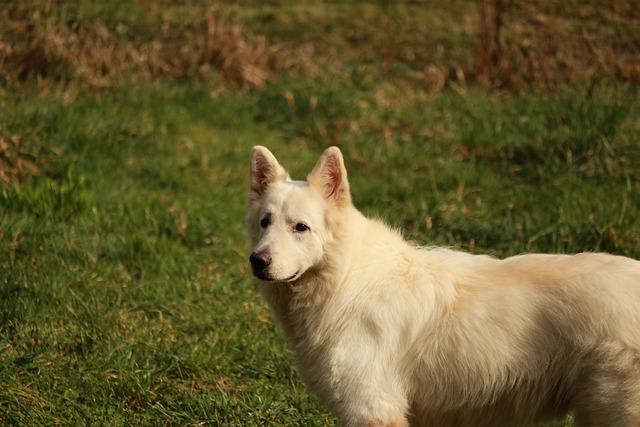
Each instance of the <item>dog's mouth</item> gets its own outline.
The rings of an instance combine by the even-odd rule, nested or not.
[[[296,272],[292,275],[284,279],[277,279],[272,276],[266,271],[257,271],[259,272],[254,272],[254,275],[259,279],[264,281],[275,282],[273,281],[280,282],[286,282],[288,283],[296,281],[301,275],[299,271]]]
[[[292,282],[296,280],[300,277],[299,271],[298,271],[291,276],[285,279],[284,282]]]

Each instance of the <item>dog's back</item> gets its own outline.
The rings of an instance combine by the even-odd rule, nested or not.
[[[548,255],[525,255],[501,261],[452,252],[438,250],[434,253],[425,250],[427,276],[438,270],[444,271],[445,282],[425,283],[426,286],[444,286],[450,289],[436,294],[444,297],[434,305],[441,307],[441,315],[426,328],[417,343],[419,356],[407,358],[417,361],[412,389],[417,390],[413,405],[414,425],[452,426],[471,425],[526,425],[536,420],[556,418],[575,408],[577,425],[635,425],[640,416],[640,262],[603,254],[582,254],[574,256]]]

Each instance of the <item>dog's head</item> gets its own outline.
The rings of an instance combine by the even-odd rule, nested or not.
[[[327,219],[329,212],[351,205],[351,199],[345,166],[340,150],[336,147],[327,148],[305,181],[293,181],[269,150],[261,146],[256,146],[251,150],[250,167],[250,184],[247,221],[252,248],[250,258],[253,274],[262,281],[295,282],[308,271],[322,262],[325,244],[333,238]]]

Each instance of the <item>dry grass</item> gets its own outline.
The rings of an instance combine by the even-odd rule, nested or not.
[[[8,183],[22,180],[27,176],[37,174],[41,166],[36,158],[23,151],[21,145],[21,139],[17,136],[13,136],[9,138],[0,137],[0,182],[7,184]]]
[[[221,71],[226,81],[241,85],[245,83],[251,86],[261,86],[267,81],[274,66],[275,55],[276,49],[269,46],[264,36],[259,36],[250,40],[246,37],[244,28],[240,25],[227,23],[226,19],[222,19],[210,12],[206,18],[205,28],[201,32],[201,44],[199,62],[200,66],[209,64]]]
[[[217,70],[224,78],[225,83],[234,86],[261,86],[267,81],[278,64],[278,54],[281,48],[269,45],[265,37],[251,35],[240,25],[234,22],[224,9],[207,9],[202,11],[184,31],[174,32],[167,27],[155,32],[150,40],[139,41],[116,33],[100,22],[81,22],[70,25],[55,19],[48,19],[29,7],[16,2],[11,4],[3,13],[2,21],[7,24],[6,29],[0,33],[0,74],[7,80],[22,81],[35,77],[67,81],[81,82],[93,88],[106,88],[123,79],[134,80],[150,80],[163,77],[188,78],[199,80],[211,78],[211,69]]]
[[[610,2],[567,5],[557,0],[542,0],[534,3],[515,0],[484,0],[477,2],[455,0],[449,5],[428,2],[391,4],[385,0],[376,5],[354,5],[347,17],[342,9],[331,12],[332,5],[323,6],[320,13],[313,5],[303,6],[313,11],[305,22],[298,16],[287,16],[287,9],[260,9],[265,16],[276,14],[276,26],[297,24],[300,29],[273,36],[282,30],[256,21],[254,27],[270,36],[253,34],[240,24],[228,7],[192,7],[187,17],[176,18],[177,5],[157,6],[149,11],[154,22],[142,38],[119,32],[96,20],[67,21],[41,12],[37,2],[10,2],[0,14],[0,78],[20,81],[34,77],[84,83],[91,87],[107,87],[121,80],[171,77],[211,81],[211,70],[216,70],[228,86],[260,87],[283,70],[294,68],[310,71],[310,51],[316,64],[343,66],[346,61],[361,63],[381,58],[386,68],[398,64],[408,65],[424,83],[437,89],[449,83],[462,84],[477,82],[487,87],[527,89],[532,87],[546,89],[602,77],[640,83],[640,34],[634,30],[640,26],[640,9],[633,0],[614,0]],[[322,20],[333,23],[334,31],[327,32]],[[455,41],[455,50],[446,45]],[[179,22],[180,28],[171,27]]]
[[[419,58],[423,64],[419,74],[426,86],[438,88],[476,83],[491,89],[524,91],[537,90],[554,90],[560,87],[581,85],[594,80],[612,80],[640,83],[640,31],[640,7],[633,0],[614,0],[610,2],[579,2],[571,4],[558,0],[543,0],[532,2],[517,0],[480,0],[476,2],[452,2],[442,14],[452,24],[443,31],[450,31],[451,39],[459,38],[467,41],[454,52],[441,43],[434,42],[440,34],[433,34],[432,27],[420,25],[418,18],[407,23],[413,27],[408,39],[396,44],[411,46],[415,50],[408,55],[398,55],[395,60],[419,68],[409,58]],[[403,15],[419,17],[420,5],[413,13]],[[425,42],[420,52],[420,39]],[[438,6],[428,6],[436,11]]]
[[[579,5],[570,10],[562,10],[561,4],[553,1],[534,3],[510,0],[483,0],[483,4],[490,3],[487,14],[492,18],[479,25],[480,34],[489,34],[493,37],[486,45],[488,53],[484,52],[483,38],[479,37],[477,66],[479,81],[486,86],[513,88],[535,87],[543,89],[550,89],[601,78],[640,83],[640,37],[634,29],[640,27],[640,8],[631,1],[616,1],[601,5],[585,4]]]

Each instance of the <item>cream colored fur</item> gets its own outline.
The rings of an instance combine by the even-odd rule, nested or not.
[[[257,146],[252,150],[248,221],[252,250],[251,263],[265,297],[272,307],[292,347],[301,376],[311,390],[337,414],[344,426],[522,426],[560,417],[573,410],[577,426],[640,426],[640,262],[629,258],[593,253],[574,255],[522,255],[503,260],[438,248],[419,248],[405,242],[397,232],[378,221],[366,218],[352,206],[347,175],[340,151],[335,146],[326,150],[306,182],[292,181],[267,148]]]

